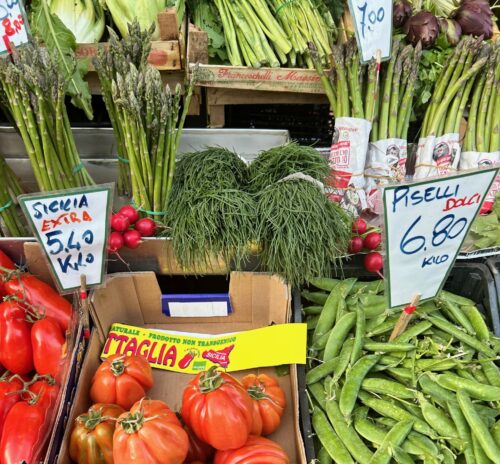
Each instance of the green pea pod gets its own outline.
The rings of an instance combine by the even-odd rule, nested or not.
[[[319,316],[317,315],[315,316],[308,317],[306,322],[308,331],[313,330],[314,330],[318,322],[319,318]]]
[[[389,464],[391,460],[393,452],[393,449],[398,448],[403,442],[412,429],[414,420],[403,420],[397,424],[388,432],[383,441],[371,460],[371,464]]]
[[[335,431],[342,442],[354,459],[361,464],[369,464],[373,454],[367,447],[359,436],[355,431],[353,427],[349,427],[345,421],[340,411],[338,404],[335,399],[329,399],[327,402],[327,414],[329,419],[332,424]]]
[[[487,379],[489,384],[500,388],[500,370],[497,366],[494,361],[487,359],[484,355],[480,353],[477,358],[480,360],[483,371]]]
[[[431,300],[432,301],[427,301],[419,305],[416,310],[414,314],[416,315],[420,315],[432,313],[438,311],[439,309],[435,303],[435,302]]]
[[[335,324],[336,324],[342,319],[344,315],[349,314],[350,312],[347,307],[345,300],[341,300],[339,303],[337,312]]]
[[[324,350],[332,329],[331,329],[325,333],[318,338],[312,343],[311,348],[313,351],[318,352],[322,350]]]
[[[361,358],[364,340],[366,323],[365,315],[363,311],[358,304],[356,307],[356,317],[355,338],[354,345],[352,349],[350,360],[350,364],[353,365]]]
[[[346,313],[335,325],[332,330],[329,337],[325,347],[324,359],[327,360],[337,356],[347,336],[353,327],[356,321],[356,313]]]
[[[303,290],[301,294],[303,298],[317,305],[325,305],[329,295],[325,293],[321,292],[312,292],[305,290]]]
[[[401,464],[414,464],[415,461],[402,448],[396,447],[391,450],[392,454],[392,458],[394,459],[396,463]]]
[[[322,290],[330,292],[342,281],[336,279],[328,278],[312,278],[307,282],[311,285],[321,290]]]
[[[491,429],[491,433],[497,445],[500,446],[500,421],[499,419]]]
[[[418,382],[423,391],[429,395],[434,400],[440,402],[443,406],[447,401],[455,401],[455,395],[450,391],[442,387],[429,377],[429,375],[423,375],[419,377]]]
[[[333,429],[329,421],[323,412],[319,408],[315,408],[312,417],[312,424],[319,440],[330,456],[337,464],[354,464],[354,461],[342,441]]]
[[[464,305],[460,308],[466,316],[474,329],[476,336],[480,341],[484,342],[488,342],[490,339],[490,332],[486,323],[483,316],[476,306],[472,305]]]
[[[365,314],[366,319],[371,319],[376,318],[385,313],[386,313],[387,307],[386,303],[380,303],[382,304],[370,305],[364,305],[366,306],[361,305],[362,308]]]
[[[403,383],[405,383],[409,382],[413,384],[414,376],[412,370],[407,368],[393,367],[388,367],[387,369],[387,373],[397,380]]]
[[[500,464],[500,448],[496,443],[487,427],[476,410],[468,394],[463,390],[459,390],[457,393],[457,398],[459,406],[467,421],[472,431],[473,435],[479,443],[486,456],[496,464]]]
[[[333,462],[331,457],[326,449],[327,448],[321,447],[317,454],[317,463],[320,464],[332,464]]]
[[[475,381],[476,381],[483,384],[490,384],[490,383],[484,372],[483,367],[480,365],[471,365],[473,366],[469,366],[471,372]]]
[[[441,290],[439,297],[445,298],[459,305],[475,305],[474,301],[465,297],[454,294],[445,290]]]
[[[454,321],[458,324],[462,326],[470,335],[476,335],[471,323],[463,311],[459,307],[458,305],[451,301],[445,298],[438,299],[441,305],[443,310],[449,315],[450,319]]]
[[[368,282],[359,282],[359,281],[354,284],[352,288],[351,293],[366,293],[377,294],[383,292],[384,288],[384,281],[381,279]]]
[[[363,380],[371,369],[376,365],[381,355],[367,355],[358,360],[347,373],[343,387],[340,396],[339,403],[339,407],[345,419],[348,421],[356,403],[357,397]]]
[[[472,435],[472,442],[475,459],[476,464],[491,464],[492,461],[488,458],[483,449],[477,438],[473,433]]]
[[[332,290],[324,303],[323,311],[321,312],[320,317],[312,338],[313,342],[317,340],[327,332],[332,329],[335,321],[338,307],[338,303],[340,299],[340,290],[343,284],[339,282]]]
[[[460,364],[456,360],[452,359],[429,359],[420,359],[416,360],[415,364],[415,368],[419,371],[446,371],[451,370],[457,368]],[[403,367],[407,367],[406,365]]]
[[[318,381],[319,382],[312,383],[314,384],[307,385],[307,389],[310,394],[316,401],[322,409],[326,411],[326,396],[324,387],[322,383]]]
[[[392,341],[395,343],[407,343],[415,337],[416,337],[432,327],[432,323],[426,321],[422,321],[416,324],[415,324],[408,328],[401,334]]]
[[[369,407],[381,415],[389,417],[399,421],[411,420],[414,419],[414,429],[419,432],[433,439],[437,439],[437,434],[426,422],[418,418],[414,418],[411,413],[396,405],[387,401],[376,398],[362,391],[359,392],[359,397],[363,404]]]
[[[338,362],[338,358],[333,358],[327,361],[326,361],[307,372],[305,377],[307,385],[311,385],[332,373],[335,367]]]
[[[456,372],[458,376],[471,381],[473,382],[477,382],[475,378],[470,371],[462,368],[458,368],[457,367]]]
[[[335,367],[333,373],[333,380],[336,384],[338,382],[346,370],[349,365],[350,360],[353,347],[355,342],[353,338],[349,338],[344,344],[338,357],[339,361]]]
[[[384,343],[368,341],[365,341],[363,348],[368,351],[380,352],[384,353],[393,352],[407,352],[416,349],[415,345],[407,343],[394,343],[390,342]]]
[[[461,389],[474,398],[486,401],[500,401],[500,388],[489,385],[481,384],[475,381],[463,378],[450,373],[440,374],[434,376],[439,385],[450,390],[457,392]]]
[[[413,399],[417,396],[414,390],[408,388],[401,383],[390,380],[383,379],[377,378],[366,378],[362,381],[361,388],[364,390],[372,393],[383,394],[389,394],[390,396],[402,399]]]
[[[318,315],[322,312],[323,308],[323,306],[310,306],[303,308],[303,313],[308,316]]]
[[[442,464],[456,464],[456,459],[452,452],[446,447],[441,445],[440,450],[441,448]]]
[[[392,331],[400,316],[396,316],[388,319],[386,316],[383,322],[373,327],[371,327],[370,321],[367,322],[367,326],[366,328],[367,332],[366,337],[370,338],[384,334]]]
[[[467,463],[475,463],[474,448],[473,450],[471,431],[469,426],[464,416],[455,400],[449,401],[446,404],[448,411],[454,423],[463,447],[463,451]]]
[[[346,303],[349,310],[352,311],[353,311],[355,306],[357,305],[358,301],[359,300],[357,295],[351,295],[346,299]]]

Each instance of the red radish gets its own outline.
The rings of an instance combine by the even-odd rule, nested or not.
[[[114,214],[111,219],[111,227],[114,231],[119,232],[123,232],[127,230],[130,226],[130,222],[128,217],[122,214],[118,213],[119,214]]]
[[[352,231],[355,233],[360,234],[360,235],[365,233],[367,229],[367,223],[362,219],[358,217],[353,223],[352,226]]]
[[[360,236],[355,236],[354,238],[353,236],[349,244],[348,251],[351,253],[358,253],[362,250],[363,246],[363,240]]]
[[[136,208],[135,208],[131,205],[125,205],[119,210],[119,214],[121,214],[129,218],[130,224],[134,224],[139,218],[139,214]]]
[[[124,246],[124,238],[122,234],[118,232],[114,231],[110,234],[108,242],[108,251],[112,253],[116,253],[119,250]]]
[[[141,238],[142,238],[140,233],[136,230],[127,230],[123,235],[124,242],[126,247],[133,249],[138,248],[139,246],[142,242]]]
[[[156,224],[152,219],[148,218],[142,218],[137,221],[134,226],[135,230],[139,231],[142,237],[149,237],[154,236],[154,235],[156,231]]]
[[[378,252],[370,252],[365,256],[364,261],[364,266],[366,270],[370,272],[379,273],[383,266],[383,259],[382,255]]]
[[[366,249],[370,250],[374,250],[378,248],[382,241],[381,234],[377,232],[372,232],[368,234],[367,234],[363,241],[363,245]]]

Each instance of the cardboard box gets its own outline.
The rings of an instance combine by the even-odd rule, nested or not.
[[[226,317],[202,318],[173,318],[163,315],[161,305],[161,291],[155,274],[150,272],[142,273],[116,274],[108,277],[106,287],[93,292],[91,300],[95,329],[91,339],[83,366],[68,424],[72,423],[77,416],[87,410],[91,403],[88,394],[91,380],[100,362],[100,354],[108,331],[112,323],[117,322],[137,326],[191,332],[215,334],[247,330],[267,326],[273,323],[284,323],[289,321],[291,314],[291,291],[278,276],[258,273],[235,272],[230,274],[229,292],[233,309],[233,313]],[[288,404],[279,430],[269,437],[280,443],[290,456],[290,462],[294,464],[306,463],[304,448],[299,426],[297,377],[295,365],[290,367],[290,374],[278,378],[280,383],[285,391]],[[164,400],[175,412],[180,409],[183,389],[193,376],[154,369],[155,387],[147,394],[150,398]],[[68,439],[72,429],[68,425],[57,463],[70,463],[68,455]],[[266,368],[257,370],[238,372],[235,376],[240,378],[246,374],[259,371],[275,374],[275,368]]]

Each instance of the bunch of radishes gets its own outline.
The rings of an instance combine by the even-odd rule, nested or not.
[[[108,252],[112,253],[116,253],[124,246],[131,249],[137,248],[142,242],[142,237],[151,237],[155,235],[156,229],[156,224],[151,218],[140,218],[138,210],[131,205],[126,205],[121,208],[118,213],[112,215],[110,226],[112,230],[109,237],[108,246]]]
[[[353,235],[350,242],[348,250],[350,253],[355,254],[365,250],[369,250],[364,259],[365,270],[379,274],[383,266],[383,257],[377,250],[381,244],[382,238],[380,233],[376,231],[369,231],[367,224],[363,219],[357,218],[352,225],[352,229]]]

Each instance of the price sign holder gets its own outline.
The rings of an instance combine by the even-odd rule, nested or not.
[[[466,236],[498,172],[499,168],[492,168],[465,172],[461,174],[442,177],[419,182],[387,186],[383,188],[384,219],[385,223],[384,237],[385,255],[384,268],[386,291],[390,308],[407,305],[417,294],[421,294],[421,301],[432,299],[441,291]]]
[[[60,293],[69,293],[80,288],[83,294],[89,288],[100,286],[105,281],[107,244],[114,188],[114,184],[104,184],[97,186],[19,196],[19,202],[31,228],[45,253],[51,271]]]
[[[17,47],[26,44],[30,42],[30,34],[27,15],[22,0],[0,0],[0,56],[6,54],[12,54],[12,46]]]
[[[393,6],[392,0],[348,0],[349,8],[354,23],[357,41],[361,52],[360,55],[362,64],[366,64],[379,54],[381,62],[387,59],[391,56],[392,42],[392,28]]]

